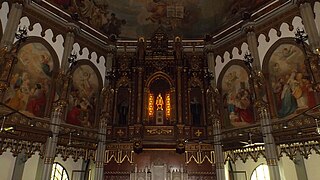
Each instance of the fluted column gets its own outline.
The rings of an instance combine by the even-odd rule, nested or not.
[[[64,48],[64,50],[62,58],[61,69],[64,73],[65,72],[67,71],[69,67],[69,63],[68,60],[72,52],[75,39],[76,33],[77,35],[80,31],[80,28],[74,24],[73,23],[69,23],[67,28],[68,30],[67,34],[65,35],[64,44],[63,42]]]
[[[52,167],[53,165],[56,154],[56,150],[58,139],[58,137],[60,126],[62,119],[62,112],[64,108],[65,107],[58,105],[54,110],[52,114],[51,119],[50,129],[53,135],[47,138],[45,153],[44,156],[44,164],[42,174],[42,180],[46,180],[51,178]]]
[[[212,122],[213,132],[214,153],[215,165],[217,180],[225,180],[224,158],[224,155],[222,147],[221,138],[222,140],[221,133],[221,124],[220,119],[221,117],[220,112],[219,105],[221,102],[220,94],[217,88],[216,87],[215,72],[214,51],[214,46],[212,45],[207,45],[205,46],[206,56],[207,54],[208,69],[209,73],[213,75],[210,77],[210,86],[207,93],[208,97],[208,119]]]
[[[315,49],[320,48],[320,39],[316,24],[315,22],[313,8],[312,10],[311,3],[307,1],[309,0],[299,0],[298,3],[304,27],[305,27],[306,32],[308,35],[308,40],[313,51],[315,51]]]
[[[96,153],[95,172],[94,177],[95,180],[104,180],[104,162],[106,143],[107,125],[107,119],[103,118],[105,119],[101,119],[99,127],[99,131],[98,138],[99,139],[98,146],[96,152]]]
[[[23,9],[23,5],[19,3],[13,3],[10,10],[8,18],[8,21],[5,29],[1,40],[0,47],[2,47],[7,46],[10,50],[14,41],[16,31],[20,22],[20,19],[22,15]]]
[[[253,62],[251,72],[251,77],[250,77],[252,89],[255,93],[254,106],[257,111],[258,115],[256,118],[259,118],[261,125],[261,130],[265,145],[265,151],[266,159],[269,169],[270,179],[276,180],[280,180],[280,172],[278,164],[277,152],[277,148],[272,134],[272,124],[268,107],[267,102],[264,101],[262,97],[266,95],[266,89],[264,76],[261,70],[260,60],[259,56],[259,52],[257,46],[257,40],[256,35],[254,31],[254,24],[250,22],[243,26],[247,36],[247,41],[249,49],[253,58]]]

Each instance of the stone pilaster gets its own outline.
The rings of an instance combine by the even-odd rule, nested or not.
[[[265,153],[267,164],[269,168],[270,179],[277,180],[281,180],[280,172],[278,162],[277,148],[272,134],[272,130],[270,114],[265,106],[261,106],[258,110],[261,122],[261,129],[265,145]]]
[[[212,73],[213,76],[210,82],[213,87],[217,86],[216,85],[216,81],[215,66],[214,49],[214,46],[210,44],[208,45],[206,45],[204,49],[205,51],[207,56],[208,68],[209,73]]]
[[[224,159],[224,154],[222,149],[221,138],[221,128],[220,121],[219,119],[215,119],[213,123],[213,127],[214,145],[214,152],[215,166],[216,170],[217,180],[225,180],[225,176]]]
[[[243,26],[243,31],[246,33],[248,46],[250,52],[254,60],[253,63],[253,67],[256,69],[261,69],[260,57],[259,56],[258,46],[257,39],[254,29],[255,24],[251,22],[249,22]]]
[[[101,119],[99,127],[99,131],[98,138],[99,139],[98,146],[96,152],[96,153],[95,172],[94,177],[95,180],[104,180],[104,163],[105,153],[106,143],[107,125],[107,120],[105,119]]]
[[[62,119],[62,112],[64,108],[61,104],[61,107],[60,105],[56,107],[52,113],[51,120],[50,129],[52,133],[52,136],[48,137],[45,148],[44,160],[44,164],[43,168],[42,175],[41,179],[50,179],[51,177],[52,169],[54,161],[56,154],[56,150],[58,139],[58,137],[60,126]]]
[[[69,64],[68,59],[70,56],[72,52],[75,39],[75,36],[80,32],[80,28],[74,24],[73,23],[69,23],[67,28],[68,30],[67,34],[65,36],[64,46],[64,50],[62,58],[61,69],[63,72],[67,72],[69,68]]]
[[[19,3],[13,3],[10,10],[7,24],[5,29],[0,43],[0,47],[8,47],[8,49],[11,49],[13,42],[14,42],[15,34],[18,28],[22,14],[23,10],[23,5]]]
[[[104,87],[106,87],[110,85],[110,80],[112,79],[110,79],[113,74],[112,75],[113,71],[113,63],[115,55],[116,49],[117,48],[113,45],[110,45],[105,48],[107,53],[105,63],[105,78]]]
[[[320,39],[318,31],[316,25],[314,17],[314,13],[312,7],[311,8],[311,3],[306,0],[299,0],[298,3],[302,20],[307,34],[308,34],[308,40],[313,51],[316,52],[316,48],[320,48]]]

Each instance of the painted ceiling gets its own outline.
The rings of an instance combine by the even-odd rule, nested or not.
[[[80,20],[86,23],[105,34],[109,36],[112,35],[120,39],[136,39],[141,36],[150,37],[154,31],[158,28],[160,24],[166,29],[169,34],[182,36],[185,39],[193,39],[202,38],[207,34],[211,34],[216,32],[227,26],[228,24],[240,19],[241,14],[244,10],[248,11],[252,11],[274,0],[49,0],[58,6],[63,10],[69,13],[75,18]]]

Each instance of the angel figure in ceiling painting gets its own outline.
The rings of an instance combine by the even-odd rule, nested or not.
[[[98,79],[96,74],[92,68],[88,65],[81,65],[74,71],[73,76],[73,82],[70,93],[69,100],[69,107],[66,122],[70,124],[87,127],[93,127],[95,120],[95,111],[96,107],[95,106],[97,102],[98,88]]]
[[[229,68],[225,73],[222,79],[222,84],[223,100],[225,109],[228,113],[228,118],[230,121],[229,125],[237,127],[246,125],[254,123],[254,116],[252,99],[250,90],[249,89],[248,78],[248,74],[242,66],[234,65],[229,67]]]
[[[286,116],[301,112],[306,109],[312,107],[316,105],[315,96],[315,92],[312,87],[310,77],[307,72],[304,63],[304,54],[300,48],[292,44],[282,44],[278,47],[277,47],[271,55],[268,65],[268,69],[269,73],[271,86],[273,91],[273,96],[276,112],[278,117],[286,117]]]

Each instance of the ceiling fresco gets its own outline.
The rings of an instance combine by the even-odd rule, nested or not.
[[[273,0],[49,0],[69,13],[75,18],[83,21],[98,30],[109,36],[112,35],[120,39],[136,39],[140,36],[149,37],[158,28],[160,24],[166,29],[169,34],[174,35],[179,35],[186,39],[190,39],[203,38],[205,34],[210,34],[216,32],[228,23],[233,22],[241,17],[240,14],[245,10],[251,11],[261,6],[267,2],[271,2]]]

